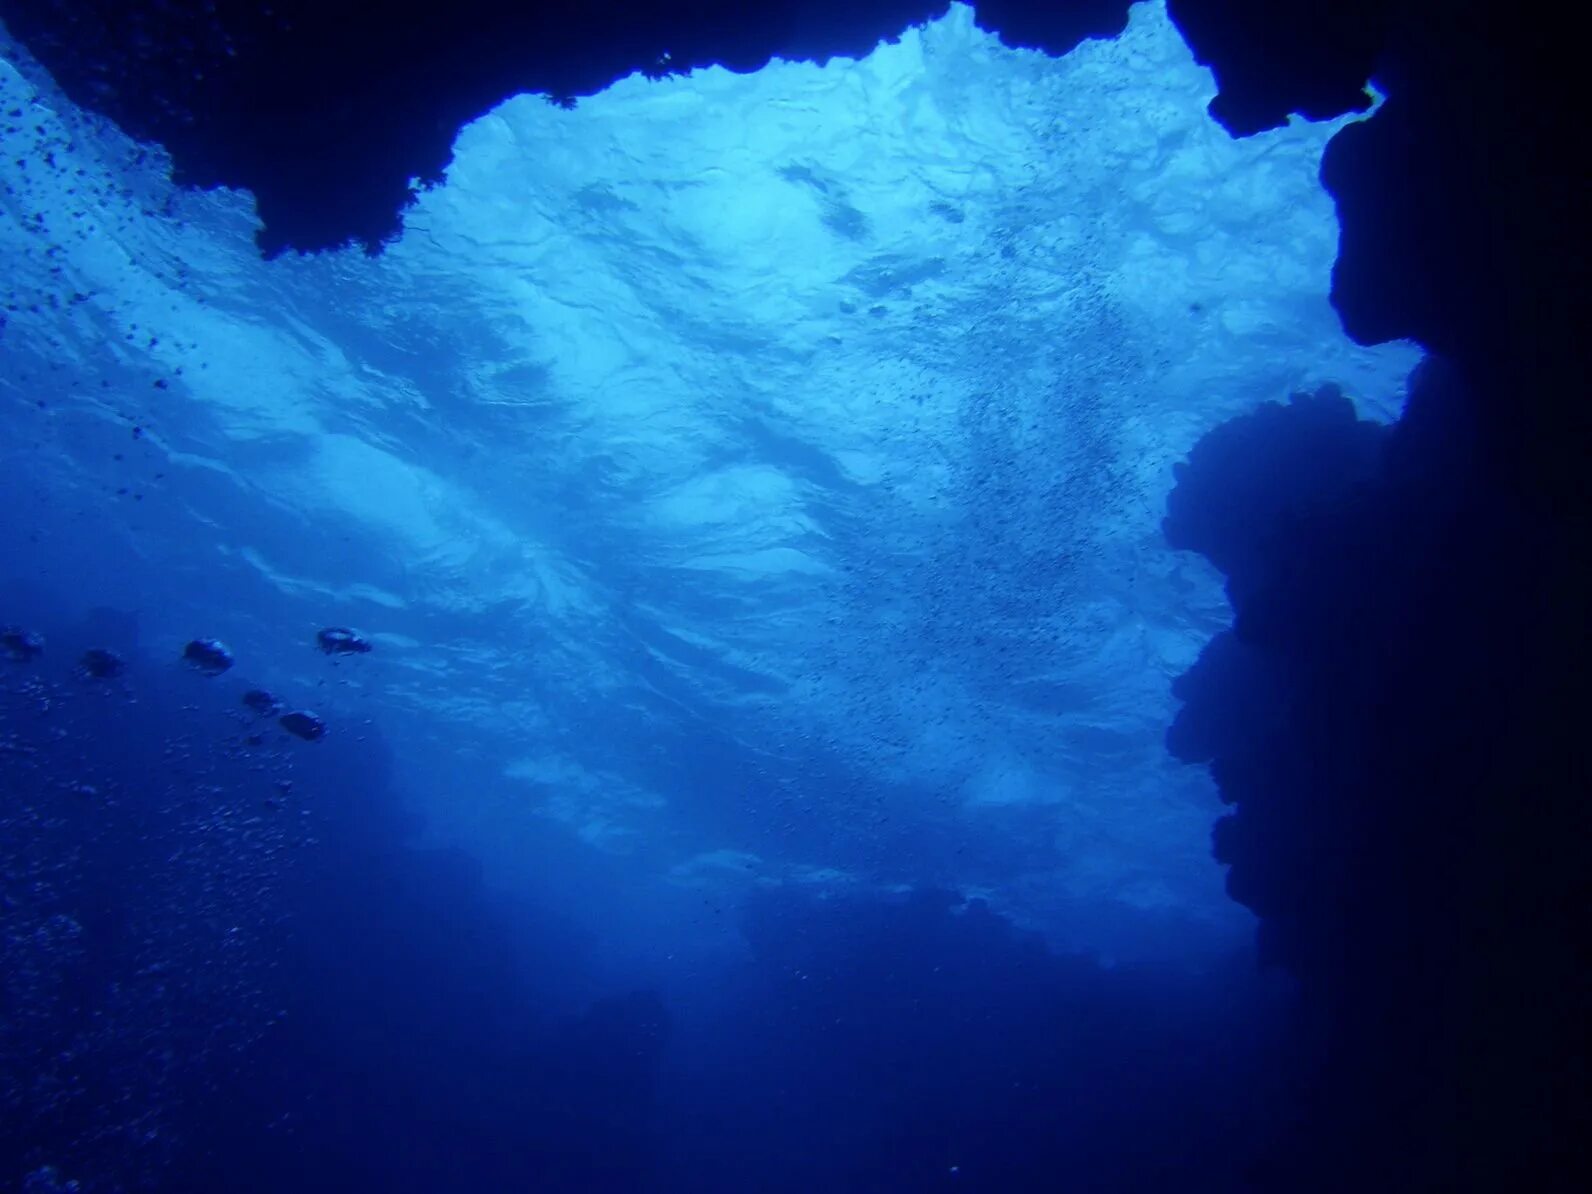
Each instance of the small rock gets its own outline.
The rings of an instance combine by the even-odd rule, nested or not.
[[[321,650],[328,655],[369,653],[372,649],[372,645],[368,639],[350,628],[330,627],[318,632],[317,641]]]
[[[117,653],[108,649],[92,648],[85,652],[80,659],[80,667],[88,677],[98,679],[109,679],[121,674],[127,665],[125,659]]]
[[[36,633],[14,626],[0,627],[0,654],[13,661],[27,661],[39,657],[44,651],[44,639]]]
[[[281,716],[278,721],[287,731],[307,741],[315,741],[323,737],[326,731],[326,726],[323,720],[314,713],[307,711],[291,711]]]
[[[219,675],[233,666],[234,660],[228,648],[218,640],[210,639],[195,639],[187,644],[182,657],[203,674],[211,676]]]

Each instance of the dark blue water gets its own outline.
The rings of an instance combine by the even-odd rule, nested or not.
[[[1266,454],[1238,452],[1217,481],[1180,490],[1175,464],[1256,408],[1335,381],[1331,421],[1371,457],[1400,406],[1414,348],[1349,344],[1325,296],[1337,229],[1315,171],[1335,124],[1295,125],[1234,142],[1204,112],[1214,89],[1157,6],[1141,7],[1124,36],[1059,58],[1004,49],[959,10],[862,60],[621,82],[573,111],[524,95],[462,130],[446,182],[421,194],[388,251],[260,261],[248,195],[175,189],[159,152],[76,110],[20,48],[0,42],[5,318],[0,330],[0,761],[0,1180],[19,1190],[842,1192],[1284,1190],[1276,1159],[1308,1118],[1312,1049],[1286,979],[1257,965],[1249,870],[1224,887],[1223,804],[1204,769],[1234,713],[1196,704],[1167,741],[1184,696],[1210,696],[1229,624],[1248,559],[1231,542],[1292,533],[1234,507],[1225,479]],[[1275,465],[1312,495],[1366,464],[1350,450]],[[1248,698],[1258,735],[1276,710],[1258,681]]]
[[[478,864],[460,852],[407,846],[385,746],[372,742],[308,750],[230,700],[240,686],[188,674],[119,640],[129,673],[105,682],[78,675],[72,653],[108,633],[43,617],[51,656],[7,667],[4,685],[7,891],[5,1156],[34,1170],[47,1165],[93,1189],[672,1190],[1044,1190],[1063,1171],[1085,1189],[1234,1188],[1270,1110],[1253,1085],[1277,1039],[1277,1004],[1241,953],[1215,960],[1201,972],[1149,964],[1105,970],[1091,957],[1061,955],[987,908],[946,891],[829,898],[772,888],[728,909],[746,952],[667,998],[644,988],[590,998],[592,945],[556,906],[512,899],[483,885]]]

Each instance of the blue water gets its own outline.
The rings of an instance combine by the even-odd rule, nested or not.
[[[1206,774],[1166,754],[1172,682],[1229,619],[1218,575],[1160,534],[1175,463],[1213,426],[1293,391],[1338,382],[1365,418],[1396,418],[1415,348],[1349,344],[1326,297],[1337,229],[1316,168],[1337,121],[1231,140],[1204,112],[1215,90],[1157,5],[1140,5],[1125,36],[1057,58],[1002,48],[961,9],[858,60],[623,82],[569,110],[523,95],[461,130],[446,181],[420,194],[388,250],[261,261],[249,195],[178,190],[161,153],[70,107],[20,49],[0,40],[2,326],[0,330],[0,621],[44,634],[41,657],[0,661],[0,875],[5,895],[4,1181],[86,1189],[1033,1190],[1237,1189],[1211,1125],[1266,1116],[1264,1098],[1227,1108],[1221,1077],[1264,1048],[1274,992],[1254,977],[1249,917],[1226,896],[1208,836],[1220,806]],[[256,686],[325,721],[324,740],[303,742],[241,704]],[[194,637],[223,639],[238,662],[222,677],[202,677],[179,658]],[[374,649],[343,657],[315,649],[324,626],[355,626]],[[95,646],[126,658],[120,676],[85,678],[77,660]]]

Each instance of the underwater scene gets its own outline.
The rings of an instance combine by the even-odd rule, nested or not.
[[[1261,655],[1290,611],[1274,574],[1344,576],[1329,548],[1275,556],[1375,478],[1412,392],[1448,384],[1407,338],[1357,344],[1330,301],[1340,221],[1321,174],[1328,143],[1381,105],[1233,137],[1208,111],[1218,88],[1160,2],[1134,4],[1122,32],[1056,54],[1007,44],[959,3],[856,56],[628,74],[590,96],[513,95],[459,128],[443,175],[415,181],[397,233],[380,244],[263,253],[254,194],[190,184],[167,151],[71,100],[22,40],[0,36],[0,1191],[145,1191],[1125,1194],[1305,1190],[1285,1159],[1312,1130],[1314,1066],[1333,1051],[1298,983],[1334,963],[1297,945],[1317,905],[1272,894],[1357,856],[1360,840],[1299,815],[1297,851],[1254,861],[1268,822],[1235,741],[1287,744],[1311,692]],[[1398,716],[1397,690],[1373,685],[1319,715],[1369,731]],[[1326,621],[1365,612],[1329,581],[1310,590]],[[1340,780],[1330,752],[1281,787]],[[1328,649],[1308,656],[1334,677],[1355,665]]]

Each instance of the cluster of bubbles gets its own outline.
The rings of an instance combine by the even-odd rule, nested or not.
[[[265,737],[251,722],[272,716],[289,736],[315,741],[326,724],[310,710],[290,709],[264,689],[248,689],[241,709],[192,700],[173,677],[108,647],[90,646],[53,664],[43,633],[5,625],[0,628],[0,1009],[0,1152],[23,1163],[23,1171],[0,1175],[33,1192],[95,1189],[111,1173],[118,1189],[155,1189],[176,1151],[175,1113],[225,1074],[238,1055],[273,1031],[284,1016],[270,982],[286,931],[284,892],[303,849],[317,845],[315,802],[294,782],[295,756],[289,737]],[[236,661],[224,642],[196,637],[182,651],[182,660],[207,680],[230,670]],[[346,627],[322,630],[316,645],[329,656],[367,653],[371,641]]]
[[[252,689],[244,694],[243,704],[260,717],[274,717],[286,731],[309,742],[321,739],[326,733],[326,723],[318,714],[306,709],[287,710],[282,701],[265,689]],[[235,657],[225,643],[215,638],[196,638],[185,644],[182,659],[200,674],[213,677],[226,673],[235,665]],[[0,654],[12,661],[28,661],[44,655],[45,643],[41,634],[20,627],[8,626],[0,628]],[[123,674],[128,663],[121,654],[108,648],[94,647],[83,652],[78,661],[78,672],[86,678],[102,680],[113,679]],[[355,630],[344,627],[327,627],[317,633],[317,646],[326,655],[351,655],[368,653],[373,649],[370,640]]]

